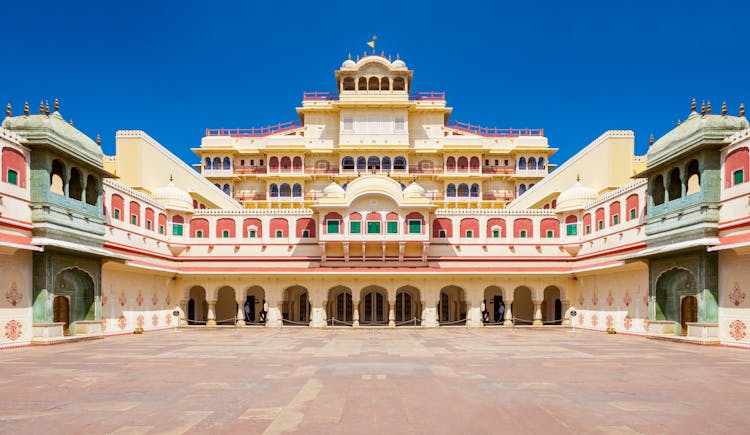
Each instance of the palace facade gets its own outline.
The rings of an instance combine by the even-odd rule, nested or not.
[[[190,167],[142,131],[118,131],[115,156],[103,155],[100,139],[92,140],[63,118],[58,106],[40,105],[39,114],[14,115],[9,104],[0,132],[0,346],[48,343],[177,326],[234,326],[388,327],[489,326],[574,327],[749,347],[750,229],[750,128],[742,107],[738,117],[697,105],[677,127],[650,145],[647,156],[635,156],[632,131],[607,131],[557,168],[549,162],[554,151],[541,129],[488,128],[453,120],[444,93],[412,90],[412,73],[403,61],[374,55],[345,61],[336,72],[336,92],[305,92],[295,121],[262,128],[208,129],[196,152],[201,163]]]

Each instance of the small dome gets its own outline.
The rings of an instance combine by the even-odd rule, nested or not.
[[[405,62],[400,59],[396,59],[392,64],[392,68],[397,69],[406,69],[406,65]]]
[[[598,197],[598,193],[593,189],[582,185],[578,180],[574,186],[560,193],[557,199],[557,211],[560,212],[581,209],[588,203],[594,200]]]
[[[331,182],[330,184],[323,189],[323,193],[324,197],[329,198],[342,198],[345,196],[345,192],[343,188],[335,182]]]
[[[344,69],[354,69],[356,65],[355,62],[350,59],[346,59],[342,64],[341,68]]]
[[[192,197],[185,191],[176,187],[172,180],[168,185],[164,187],[156,189],[152,192],[152,197],[163,205],[168,209],[186,211],[191,211],[194,209],[193,204]]]
[[[403,190],[403,194],[405,198],[423,198],[426,192],[424,188],[417,183],[413,182]]]

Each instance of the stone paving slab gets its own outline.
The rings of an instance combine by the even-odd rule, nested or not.
[[[167,331],[50,346],[0,350],[0,433],[110,433],[127,434],[170,433],[443,434],[480,433],[750,433],[750,350],[655,341],[638,337],[556,329],[487,329],[446,328],[435,330],[396,329],[320,330],[293,328],[277,330],[250,328],[237,330],[227,329]]]

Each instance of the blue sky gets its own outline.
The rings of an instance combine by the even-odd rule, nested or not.
[[[334,71],[350,53],[362,53],[373,34],[378,35],[377,51],[400,56],[414,72],[413,90],[446,92],[453,119],[489,126],[544,128],[552,147],[561,148],[551,161],[560,164],[607,129],[634,129],[637,153],[646,153],[649,133],[659,137],[689,115],[690,99],[711,100],[715,114],[726,100],[730,114],[737,114],[740,101],[750,106],[750,62],[747,24],[750,2],[664,1],[636,2],[293,2],[133,2],[10,2],[3,6],[3,46],[0,67],[0,103],[11,102],[17,115],[27,99],[35,113],[40,99],[60,98],[63,115],[91,137],[102,134],[106,153],[113,153],[116,129],[142,129],[189,163],[198,162],[190,148],[198,146],[206,128],[263,126],[294,119],[304,91],[335,91]]]

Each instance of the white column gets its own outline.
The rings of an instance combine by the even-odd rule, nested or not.
[[[532,324],[534,326],[543,326],[542,317],[541,307],[542,301],[538,300],[532,300],[533,305],[534,309],[533,321]]]
[[[480,289],[467,289],[467,298],[466,302],[467,306],[467,316],[466,323],[467,327],[483,327],[481,307],[483,296],[483,291]]]
[[[513,318],[512,307],[513,299],[507,299],[509,300],[505,301],[504,326],[513,326],[514,322],[513,323]]]
[[[266,327],[281,327],[283,323],[281,305],[283,303],[281,291],[278,289],[272,289],[267,291],[266,298],[266,302],[268,305],[268,311],[266,314]]]
[[[353,311],[352,315],[353,321],[353,326],[356,327],[360,326],[359,317],[359,306],[360,302],[357,298],[357,300],[353,299],[352,301],[353,307]]]
[[[237,312],[236,317],[237,315],[236,324],[238,326],[245,326],[246,324],[244,320],[245,316],[244,311],[244,301],[241,300],[243,299],[240,299],[236,301],[237,305]]]
[[[181,312],[179,318],[179,326],[188,326],[187,315],[189,301],[185,300],[181,300],[180,302]]]
[[[206,326],[215,326],[218,324],[216,323],[215,310],[216,300],[211,300],[207,301],[208,305],[207,318]]]
[[[569,301],[566,299],[561,299],[562,322],[561,323],[562,326],[571,326],[571,322],[569,310]]]
[[[388,318],[388,327],[396,327],[395,320],[395,303],[396,295],[395,290],[388,290],[388,301],[389,305]]]

